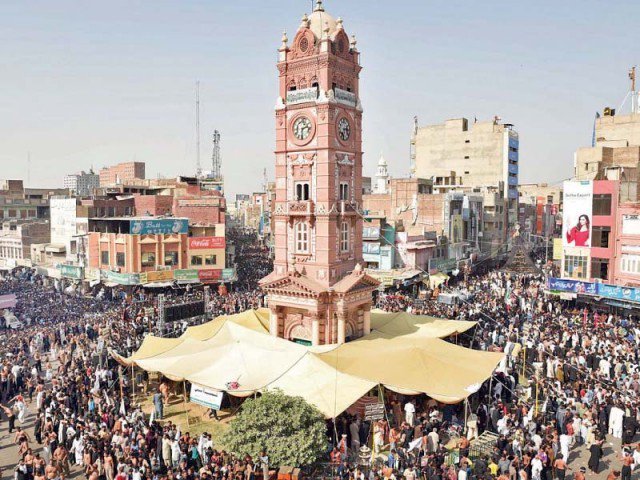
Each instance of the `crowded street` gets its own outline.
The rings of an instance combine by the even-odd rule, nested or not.
[[[555,478],[630,478],[640,455],[635,445],[638,416],[638,347],[640,332],[633,318],[583,307],[545,294],[544,277],[493,272],[468,276],[419,294],[391,290],[377,295],[378,309],[478,322],[476,328],[451,340],[478,349],[512,353],[469,401],[470,414],[465,417],[463,405],[445,406],[423,396],[415,397],[386,392],[387,418],[371,423],[345,412],[328,429],[330,436],[325,471],[341,478],[361,478],[354,460],[360,446],[370,443],[378,456],[368,478],[423,478],[434,479],[493,478],[548,480]],[[178,478],[256,478],[260,459],[236,459],[219,449],[205,433],[194,439],[171,422],[152,418],[131,400],[131,378],[106,354],[111,349],[125,355],[137,350],[147,332],[155,331],[154,294],[137,290],[130,295],[96,289],[85,295],[53,285],[24,268],[7,275],[0,284],[0,294],[13,293],[18,297],[14,313],[23,326],[3,331],[0,395],[3,411],[2,460],[3,478],[35,479],[76,478],[105,479]],[[209,307],[212,317],[262,306],[262,295],[255,285],[271,267],[267,252],[246,235],[237,238],[239,287],[212,293]],[[438,302],[437,292],[464,292],[467,299],[450,306]],[[486,431],[496,435],[488,451],[474,452],[474,443]],[[196,288],[170,294],[171,303],[202,297]],[[153,400],[157,405],[166,401],[166,385]],[[458,453],[455,462],[449,457],[452,449]]]

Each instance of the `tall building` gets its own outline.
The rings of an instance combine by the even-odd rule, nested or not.
[[[103,167],[99,173],[100,186],[102,187],[122,184],[132,180],[145,179],[145,162],[125,162],[109,167]]]
[[[86,196],[93,194],[94,190],[100,187],[100,176],[92,171],[87,172],[81,171],[80,173],[65,175],[63,183],[64,188],[68,189],[71,195]]]
[[[475,122],[470,125],[466,118],[448,120],[441,124],[418,127],[411,139],[415,154],[415,176],[419,178],[430,178],[434,180],[434,184],[445,183],[453,179],[464,187],[502,187],[504,197],[508,204],[507,219],[508,227],[513,227],[517,219],[519,156],[519,136],[511,124],[501,123],[497,117],[493,121]]]
[[[370,332],[371,293],[379,283],[362,272],[362,153],[361,146],[362,110],[359,98],[359,74],[361,69],[355,38],[349,39],[340,18],[336,19],[325,11],[322,0],[318,0],[311,16],[304,15],[291,46],[285,33],[279,52],[279,95],[276,108],[276,193],[274,214],[275,248],[274,271],[260,282],[268,297],[271,334],[302,343],[315,345],[341,343]]]
[[[574,180],[611,180],[620,182],[620,194],[622,202],[636,201],[640,199],[638,186],[640,182],[640,114],[635,114],[616,116],[615,111],[610,109],[605,109],[603,115],[596,119],[594,127],[593,143],[591,147],[584,147],[577,150],[574,161]]]

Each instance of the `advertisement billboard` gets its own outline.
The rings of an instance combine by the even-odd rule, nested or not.
[[[208,249],[216,249],[225,248],[225,237],[189,237],[189,250]]]
[[[589,282],[584,282],[573,280],[549,277],[547,281],[547,287],[549,291],[567,292],[596,295],[597,293],[597,284]]]
[[[145,220],[135,219],[130,221],[130,233],[135,235],[156,234],[184,234],[188,233],[188,219],[183,219],[176,218],[172,219],[143,219]]]
[[[207,270],[198,270],[199,280],[203,282],[212,281],[219,281],[222,277],[222,269],[209,269]]]
[[[564,181],[563,231],[563,245],[577,247],[591,247],[591,226],[592,218],[593,186],[592,181]]]

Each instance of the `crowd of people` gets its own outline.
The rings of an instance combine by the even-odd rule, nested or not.
[[[399,292],[378,297],[378,307],[390,311],[408,310],[417,313],[478,322],[474,332],[461,339],[474,348],[504,352],[509,354],[491,381],[472,397],[473,410],[466,425],[467,437],[460,440],[459,462],[449,465],[426,447],[434,435],[432,425],[420,425],[414,436],[406,435],[400,457],[404,462],[402,466],[414,466],[428,478],[504,477],[513,480],[562,480],[571,472],[577,480],[608,469],[610,478],[630,479],[634,468],[640,464],[640,446],[634,444],[640,418],[638,348],[640,344],[640,326],[631,315],[603,311],[602,307],[580,306],[545,293],[545,279],[539,275],[518,275],[495,271],[485,275],[468,277],[418,296]],[[469,457],[469,442],[487,430],[497,435],[492,454]],[[411,440],[421,434],[424,454],[419,461],[412,462],[407,454]],[[589,456],[587,465],[571,470],[578,446],[584,446]],[[454,304],[440,303],[435,296],[440,292],[461,292]],[[393,443],[392,429],[388,429],[384,442]],[[426,407],[421,412],[432,416],[433,411]]]
[[[470,478],[510,480],[563,480],[570,474],[577,480],[608,470],[610,479],[628,480],[640,459],[640,449],[634,443],[640,417],[638,352],[640,329],[635,318],[569,302],[546,294],[544,277],[534,274],[518,275],[493,270],[481,275],[471,274],[423,293],[393,292],[377,296],[377,308],[477,322],[476,328],[455,340],[473,348],[507,353],[496,374],[463,404],[448,407],[425,397],[385,392],[387,412],[383,420],[367,422],[353,412],[341,416],[328,428],[333,449],[326,454],[332,477],[361,479],[464,480]],[[17,304],[13,312],[23,325],[17,330],[6,328],[1,335],[0,407],[19,456],[13,472],[17,480],[58,480],[80,472],[90,480],[195,479],[260,479],[268,468],[268,452],[257,458],[239,458],[220,450],[207,432],[194,438],[167,419],[153,418],[131,399],[132,379],[106,352],[111,349],[127,356],[138,348],[146,334],[157,331],[157,293],[140,288],[126,295],[117,289],[98,288],[90,293],[72,292],[26,269],[13,271],[0,282],[0,294],[17,294]],[[273,268],[267,250],[255,242],[254,237],[238,232],[235,241],[238,282],[232,289],[210,291],[210,315],[235,313],[262,306],[264,301],[256,282]],[[193,287],[165,291],[168,305],[203,299],[204,290]],[[585,468],[575,468],[576,449],[583,445],[590,457]],[[373,445],[373,463],[365,465],[357,459],[363,445]],[[438,302],[437,292],[465,292],[452,303]],[[477,438],[485,432],[493,433],[487,448],[478,450]],[[154,396],[164,405],[170,393],[165,383]],[[187,326],[178,323],[177,335]]]

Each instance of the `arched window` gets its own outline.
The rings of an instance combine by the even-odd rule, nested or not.
[[[349,223],[345,221],[341,223],[340,238],[340,249],[343,253],[349,250]]]
[[[296,253],[308,253],[309,245],[309,225],[305,222],[298,222],[295,226],[295,237]]]
[[[297,182],[295,185],[295,197],[296,201],[308,201],[310,197],[310,187],[309,182]]]

